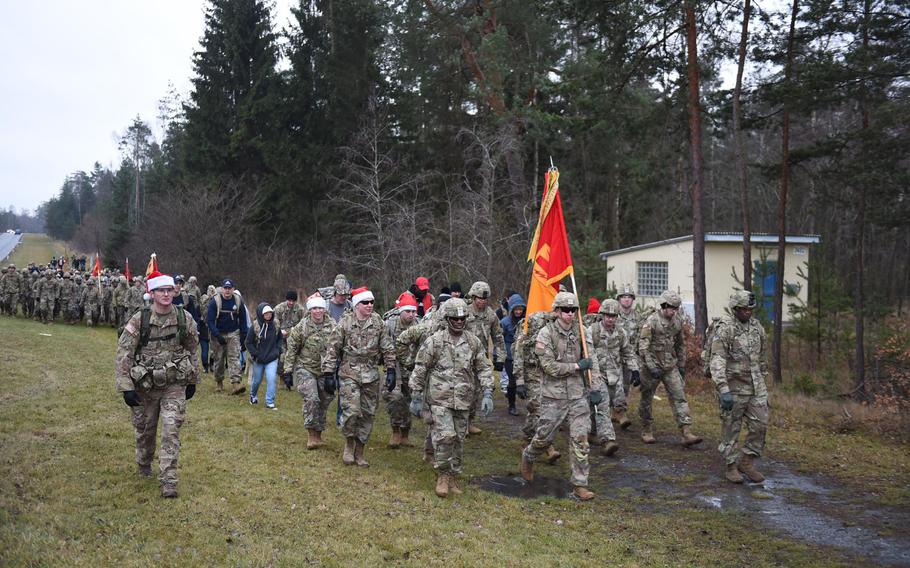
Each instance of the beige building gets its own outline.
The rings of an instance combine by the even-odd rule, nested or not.
[[[683,299],[683,307],[690,316],[694,316],[693,239],[691,235],[601,253],[600,257],[607,265],[607,289],[618,289],[625,283],[632,283],[637,295],[637,302],[647,305],[654,305],[660,293],[667,288],[677,291]],[[708,317],[722,316],[730,294],[734,288],[741,288],[743,241],[743,233],[706,233],[705,238],[706,286]],[[786,237],[786,251],[784,281],[785,291],[783,320],[785,324],[793,320],[789,303],[805,303],[808,299],[808,283],[800,273],[807,276],[810,245],[819,243],[818,235],[792,235]],[[752,233],[751,238],[755,291],[770,315],[773,311],[773,292],[776,276],[778,236]]]

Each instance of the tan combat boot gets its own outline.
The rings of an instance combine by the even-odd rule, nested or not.
[[[245,385],[241,383],[236,383],[231,392],[232,395],[238,395],[244,393],[246,389]]]
[[[401,437],[400,442],[401,446],[408,447],[413,447],[413,445],[409,439],[409,432],[410,428],[400,428],[400,435]]]
[[[355,462],[354,452],[355,448],[355,437],[347,437],[342,459],[345,465],[353,465]]]
[[[307,450],[313,450],[319,447],[320,444],[318,440],[318,435],[315,429],[310,428],[306,430],[308,433]]]
[[[614,440],[608,440],[604,445],[601,451],[602,455],[607,456],[611,456],[617,452],[619,448],[618,443]]]
[[[458,485],[455,475],[450,474],[448,478],[448,488],[450,492],[454,495],[461,495],[463,492]]]
[[[355,439],[354,459],[356,464],[361,467],[369,467],[369,463],[364,457],[364,452],[365,448],[364,444],[360,442]]]
[[[399,448],[401,445],[401,430],[396,427],[392,427],[392,434],[388,446],[391,448]]]
[[[444,473],[438,473],[437,480],[435,488],[435,492],[438,497],[443,498],[447,497],[449,492],[449,484],[448,480],[449,478],[448,474]]]
[[[534,477],[533,470],[533,464],[529,461],[527,461],[522,453],[520,461],[520,472],[523,479],[527,482],[532,482]]]
[[[321,434],[322,432],[314,429],[314,434],[315,440],[317,444],[317,447],[321,447],[325,445],[325,443],[322,439]]]
[[[586,501],[590,500],[594,498],[595,494],[586,487],[580,486],[576,486],[573,491],[574,497],[581,501]]]
[[[165,498],[175,498],[179,496],[176,489],[176,484],[172,483],[165,483],[161,485],[161,496]]]
[[[690,432],[689,426],[685,425],[680,427],[681,437],[681,442],[684,446],[689,447],[702,442],[702,438],[695,435]]]
[[[744,480],[737,468],[737,464],[735,462],[726,465],[725,478],[732,483],[737,484],[741,484]]]
[[[642,428],[641,438],[644,444],[653,444],[657,442],[653,434],[651,424],[645,424]]]
[[[467,434],[470,435],[476,435],[480,434],[484,431],[483,430],[477,427],[472,423],[468,426]]]
[[[764,476],[754,466],[754,457],[749,454],[743,453],[739,461],[738,470],[753,483],[759,483],[764,481]]]
[[[547,448],[546,460],[548,464],[553,465],[560,459],[561,453],[557,451],[552,444]]]
[[[625,412],[621,410],[615,413],[616,418],[621,429],[626,430],[631,426],[632,422],[628,417]]]

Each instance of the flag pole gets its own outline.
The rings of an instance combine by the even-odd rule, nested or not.
[[[586,335],[581,313],[580,304],[579,302],[579,307],[576,311],[581,341],[582,351],[584,358],[589,358],[589,353],[586,341]],[[583,372],[584,381],[589,392],[592,390],[592,373],[591,368]],[[573,271],[570,275],[573,292],[578,299],[577,287]],[[599,414],[598,405],[593,405],[595,414]]]

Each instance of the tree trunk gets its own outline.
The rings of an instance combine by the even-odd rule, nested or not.
[[[788,101],[785,100],[782,116],[782,145],[780,190],[778,216],[778,254],[776,271],[774,301],[773,371],[775,384],[782,385],[782,365],[781,350],[782,340],[783,296],[785,261],[786,245],[786,210],[789,187],[789,171],[790,115]],[[794,53],[795,25],[798,12],[798,0],[793,0],[788,39],[785,74],[785,81],[788,85],[792,79]]]
[[[690,156],[693,179],[691,195],[693,214],[693,268],[694,290],[695,332],[698,338],[703,339],[707,324],[706,287],[705,278],[705,238],[702,212],[703,206],[703,160],[701,146],[700,104],[699,85],[699,70],[697,54],[697,37],[694,0],[685,0],[684,5],[685,15],[688,81],[688,117],[690,140]]]
[[[864,284],[863,279],[865,259],[865,223],[866,195],[867,189],[864,182],[857,188],[856,239],[856,249],[854,289],[855,345],[855,384],[854,397],[863,401],[867,398],[865,374],[864,325]],[[864,5],[862,25],[862,42],[864,59],[868,58],[869,32],[868,28],[871,9],[871,0],[865,0]],[[862,130],[867,130],[869,126],[869,106],[867,89],[864,83],[861,93]]]
[[[751,7],[751,0],[744,0],[742,27],[739,47],[737,72],[735,85],[733,93],[733,116],[734,148],[740,188],[742,219],[743,243],[743,289],[752,291],[752,274],[751,241],[749,199],[747,183],[747,172],[742,141],[741,104],[742,80],[746,58]]]

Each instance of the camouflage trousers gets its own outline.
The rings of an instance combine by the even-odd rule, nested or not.
[[[589,405],[591,416],[591,426],[590,433],[593,434],[598,444],[603,444],[609,441],[615,441],[616,437],[611,418],[611,402],[610,389],[605,385],[597,391],[602,394],[602,401],[595,410],[593,403]]]
[[[454,410],[444,406],[430,405],[430,411],[432,418],[431,438],[434,450],[434,466],[439,472],[457,475],[462,472],[462,461],[464,441],[467,434],[469,410]]]
[[[90,303],[85,305],[85,318],[87,326],[97,326],[100,322],[100,306],[101,305],[97,304]]]
[[[135,431],[136,447],[135,460],[140,466],[151,465],[155,451],[158,423],[160,417],[161,427],[159,458],[159,474],[158,478],[161,483],[174,483],[178,482],[177,465],[180,446],[179,430],[185,420],[186,414],[185,385],[174,384],[169,386],[140,393],[142,404],[132,408],[132,421]]]
[[[71,302],[68,307],[68,313],[64,315],[68,320],[74,322],[79,320],[80,318],[81,304],[77,302]]]
[[[40,298],[37,303],[37,307],[35,313],[35,319],[41,321],[46,321],[53,322],[54,318],[54,312],[53,314],[54,304],[53,300],[46,298]]]
[[[631,380],[631,371],[630,369],[623,367],[622,380],[624,395],[625,406],[622,410],[628,411],[629,397],[630,399],[632,391]],[[620,408],[614,407],[618,410]]]
[[[101,321],[105,323],[116,323],[113,315],[112,306],[110,303],[103,303],[101,306]]]
[[[407,378],[403,378],[394,390],[390,392],[383,388],[382,391],[382,396],[386,404],[387,411],[390,419],[390,425],[392,428],[411,429],[411,414],[409,410],[411,399],[409,389],[406,395],[401,389],[403,385],[407,385]]]
[[[242,378],[240,364],[240,331],[220,334],[226,340],[226,344],[222,345],[213,337],[210,343],[212,348],[214,361],[213,370],[216,382],[221,383],[224,381],[226,369],[230,377],[230,383],[235,384],[241,383]]]
[[[639,408],[639,416],[643,424],[648,425],[653,422],[652,409],[652,403],[655,392],[660,383],[663,383],[667,391],[671,410],[678,426],[688,425],[692,424],[688,403],[685,395],[683,382],[678,370],[674,368],[668,371],[664,371],[659,377],[653,377],[647,369],[641,369],[641,398]]]
[[[483,390],[481,386],[480,382],[475,376],[474,385],[474,399],[472,403],[471,407],[469,411],[469,422],[473,423],[475,419],[477,409],[478,409],[482,401],[483,394]]]
[[[67,300],[58,300],[58,309],[59,307],[58,315],[65,321],[69,320],[71,305],[74,303]]]
[[[526,408],[527,414],[522,430],[526,437],[530,440],[536,431],[539,418],[542,373],[539,367],[526,367],[524,380],[528,395]]]
[[[367,383],[360,383],[352,379],[341,378],[341,387],[340,391],[342,412],[341,421],[342,434],[347,438],[353,437],[364,444],[368,442],[373,426],[379,398],[381,381],[377,380]]]
[[[553,442],[561,424],[568,419],[569,424],[570,450],[571,484],[575,486],[587,486],[589,471],[589,445],[587,437],[590,424],[590,410],[587,398],[571,399],[555,399],[541,396],[540,416],[535,434],[528,446],[523,449],[523,457],[532,464]]]
[[[326,414],[328,408],[334,397],[326,393],[324,389],[324,379],[312,373],[301,367],[297,367],[293,374],[297,390],[303,398],[302,409],[305,428],[320,431],[324,431],[326,427]]]
[[[619,379],[615,384],[611,385],[608,384],[608,389],[610,397],[610,408],[617,411],[626,411],[628,407],[628,403],[626,395],[627,391],[624,385],[624,379]]]
[[[114,314],[115,322],[118,328],[125,326],[126,322],[125,320],[126,308],[123,306],[115,306],[114,309]]]
[[[734,405],[731,411],[721,411],[722,428],[720,444],[718,448],[727,465],[736,462],[739,456],[739,438],[745,420],[747,432],[742,452],[759,458],[763,451],[769,418],[769,412],[767,398],[750,395],[734,394]]]
[[[14,316],[17,315],[18,308],[17,304],[19,296],[18,292],[7,292],[3,294],[3,304],[4,312]]]

